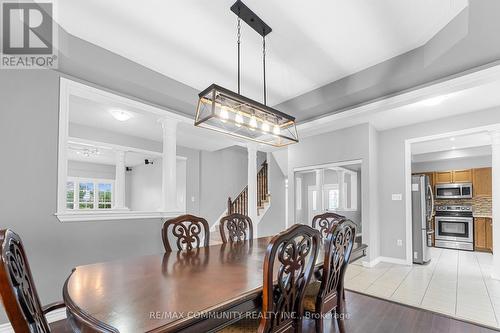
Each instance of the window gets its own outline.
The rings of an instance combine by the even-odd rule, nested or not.
[[[66,182],[66,208],[70,210],[82,210],[105,209],[112,209],[113,180],[90,179],[72,178]],[[79,195],[75,195],[76,192]]]
[[[112,205],[112,184],[108,183],[99,183],[98,186],[98,208],[101,209],[111,209]]]
[[[329,190],[328,191],[328,210],[337,210],[339,207],[339,190],[337,189],[331,189]]]

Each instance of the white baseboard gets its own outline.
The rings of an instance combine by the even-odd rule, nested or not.
[[[371,268],[378,264],[378,263],[383,262],[394,264],[403,265],[408,265],[407,261],[404,259],[389,257],[380,256],[369,262],[367,261],[362,261],[362,264],[364,267]]]
[[[46,317],[47,321],[50,323],[57,321],[62,320],[66,318],[66,308],[62,308],[53,311],[47,314]],[[0,326],[0,333],[15,333],[14,330],[11,325],[9,321],[8,323],[2,324]]]

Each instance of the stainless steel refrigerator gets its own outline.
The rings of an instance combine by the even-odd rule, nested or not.
[[[425,175],[414,175],[412,178],[412,232],[413,254],[413,263],[423,264],[431,260],[429,247],[432,245],[432,238],[433,230],[431,230],[431,223],[434,212],[434,198],[432,186],[430,184],[429,177]]]

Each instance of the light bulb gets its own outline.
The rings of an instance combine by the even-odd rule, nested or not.
[[[273,130],[273,134],[278,135],[280,135],[280,127],[278,125],[274,125]]]
[[[253,129],[257,128],[257,121],[255,117],[256,116],[252,116],[250,120],[249,124],[251,128],[251,130],[255,130]]]
[[[229,117],[229,115],[227,109],[224,107],[222,107],[220,113],[220,117],[223,122],[225,122]]]
[[[243,121],[243,116],[239,113],[237,114],[236,114],[235,118],[236,126],[239,127],[240,127],[244,120]]]
[[[262,123],[262,127],[261,127],[263,132],[269,132],[270,129],[269,124],[268,124],[264,122]]]

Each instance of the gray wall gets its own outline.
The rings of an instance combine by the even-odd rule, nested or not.
[[[61,299],[63,283],[75,266],[123,258],[164,252],[160,234],[162,220],[156,219],[61,223],[54,215],[57,204],[57,163],[59,96],[59,73],[48,70],[27,70],[23,71],[3,70],[0,76],[0,146],[4,156],[8,156],[8,163],[2,163],[0,183],[11,190],[0,193],[0,228],[11,228],[21,236],[28,254],[37,289],[44,304]],[[178,154],[188,158],[187,211],[194,214],[214,216],[223,212],[227,196],[239,193],[246,183],[247,161],[246,149],[232,148],[225,151],[212,153],[178,147]],[[0,309],[0,323],[8,322],[3,310]],[[204,197],[212,201],[201,208],[200,204]],[[224,190],[216,193],[210,189],[219,189],[225,186]],[[12,200],[12,198],[23,198],[23,200]],[[193,195],[196,202],[190,201]]]
[[[405,205],[405,140],[437,134],[500,123],[500,108],[487,110],[455,116],[379,132],[379,153],[378,192],[380,211],[380,251],[382,256],[405,259],[406,255],[405,245],[397,247],[397,239],[402,239],[404,244],[407,231],[405,225],[406,212]],[[403,201],[392,201],[390,195],[394,193],[403,193]]]
[[[257,227],[257,236],[262,237],[276,234],[286,229],[285,213],[286,205],[286,198],[285,193],[286,189],[285,181],[286,177],[282,172],[272,153],[267,153],[268,169],[269,192],[271,193],[271,205]]]
[[[378,229],[377,196],[373,194],[377,189],[376,161],[378,134],[369,124],[361,124],[353,127],[302,139],[299,143],[289,146],[288,153],[288,179],[294,180],[294,169],[302,167],[355,160],[362,160],[361,172],[363,176],[361,182],[363,190],[361,199],[362,205],[362,233],[363,241],[369,244],[367,261],[371,261],[379,256]],[[290,226],[295,220],[295,186],[294,181],[289,181],[288,217]]]
[[[443,160],[423,162],[416,163],[412,163],[412,172],[419,172],[442,171],[455,170],[477,168],[487,167],[491,167],[491,156],[478,156],[476,157],[462,158]]]
[[[216,223],[218,219],[227,207],[227,197],[234,199],[243,189],[247,183],[248,156],[246,149],[239,147],[233,147],[214,152],[201,151],[200,178],[200,191],[202,199],[200,203],[200,215],[207,219],[210,225]]]
[[[0,78],[0,146],[4,157],[8,157],[8,163],[2,163],[0,183],[10,191],[2,191],[0,195],[0,228],[13,228],[22,238],[28,254],[38,291],[43,303],[47,303],[62,299],[61,293],[64,280],[68,277],[73,267],[90,263],[107,261],[115,259],[163,252],[163,248],[160,235],[161,223],[160,219],[65,223],[60,223],[55,216],[57,202],[57,171],[59,75],[55,72],[46,70],[26,70],[22,71],[2,70]],[[3,311],[0,311],[0,324],[7,321]],[[12,200],[12,198],[23,198],[23,200]]]

